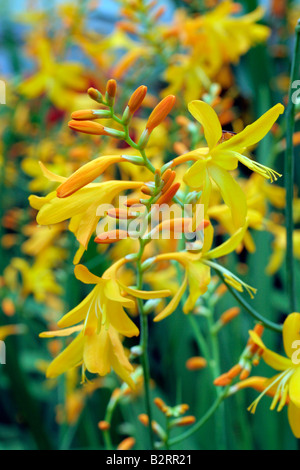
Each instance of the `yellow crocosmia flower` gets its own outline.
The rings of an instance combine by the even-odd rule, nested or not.
[[[255,344],[263,351],[262,356],[263,360],[271,367],[280,373],[263,383],[262,392],[249,408],[252,413],[254,413],[259,402],[264,395],[272,392],[274,397],[271,406],[272,411],[278,404],[278,411],[281,411],[285,404],[289,401],[288,410],[289,423],[296,438],[300,438],[300,357],[300,313],[292,313],[286,319],[283,326],[283,340],[285,352],[287,357],[282,356],[268,349],[264,344],[261,339],[254,331],[250,331],[250,335]],[[253,383],[245,381],[239,383],[235,386],[239,389],[249,386],[255,387],[256,382],[252,380]]]
[[[76,99],[79,92],[83,92],[87,88],[88,84],[84,74],[84,69],[82,65],[78,63],[60,63],[56,61],[52,50],[50,41],[45,38],[40,38],[31,46],[34,50],[34,56],[37,62],[38,69],[36,73],[20,84],[18,91],[23,95],[30,99],[39,97],[45,93],[57,108],[68,111],[73,108],[73,104]]]
[[[217,185],[225,203],[231,210],[233,221],[236,227],[244,226],[247,212],[246,198],[244,192],[228,171],[233,170],[237,167],[239,161],[252,170],[273,181],[280,175],[274,171],[250,159],[242,154],[246,149],[256,144],[267,134],[278,117],[285,110],[281,104],[277,104],[252,124],[248,126],[241,132],[226,141],[220,143],[222,136],[222,128],[216,113],[211,106],[202,101],[192,101],[188,106],[191,113],[199,123],[203,126],[204,134],[208,147],[200,148],[176,158],[173,162],[173,167],[190,159],[196,161],[185,174],[184,181],[193,189],[203,189],[202,202],[206,202],[209,198],[212,181]]]
[[[185,277],[180,287],[168,305],[156,316],[154,321],[159,321],[170,315],[177,307],[188,285],[189,289],[189,295],[183,307],[183,312],[188,313],[192,311],[198,298],[206,292],[211,279],[211,275],[210,271],[212,266],[218,269],[223,273],[226,281],[235,288],[241,291],[245,288],[251,296],[256,290],[245,284],[234,275],[221,266],[215,264],[212,259],[224,256],[235,250],[239,245],[244,237],[247,225],[237,230],[235,234],[218,247],[206,252],[196,253],[189,252],[167,253],[158,255],[152,259],[156,262],[169,260],[178,262],[185,268]]]
[[[280,268],[284,261],[285,256],[286,252],[286,228],[274,223],[271,221],[266,221],[266,229],[274,235],[274,239],[272,245],[273,252],[269,260],[266,270],[267,274],[272,275],[276,273]],[[299,260],[300,258],[300,230],[293,230],[293,239],[294,253],[294,257]]]
[[[61,223],[47,227],[43,227],[36,225],[28,225],[24,227],[23,232],[26,235],[30,238],[23,243],[21,248],[23,253],[32,256],[36,256],[42,252],[45,252],[46,249],[51,246],[53,242],[57,239],[66,228],[65,224]]]
[[[8,285],[13,289],[17,288],[18,281],[17,280],[19,272],[22,277],[22,284],[21,289],[22,295],[27,296],[32,293],[37,302],[44,302],[49,300],[51,294],[58,295],[62,294],[63,291],[61,286],[56,281],[53,269],[60,261],[65,258],[66,254],[64,250],[51,246],[37,256],[33,264],[31,266],[25,259],[19,258],[13,258],[10,264],[4,271],[4,277]]]
[[[106,375],[113,369],[117,375],[132,388],[136,386],[130,375],[134,370],[127,358],[120,340],[118,332],[114,329],[112,325],[106,327],[101,328],[100,332],[90,330],[89,332],[82,330],[78,335],[52,362],[49,366],[46,374],[48,378],[54,378],[73,368],[83,364],[85,369],[92,373],[98,374],[102,376]]]
[[[72,326],[83,321],[84,321],[84,334],[88,334],[99,331],[103,328],[107,328],[110,324],[121,334],[128,337],[137,336],[139,331],[135,324],[129,318],[125,312],[123,307],[134,307],[134,301],[121,295],[119,286],[116,277],[116,271],[125,261],[121,259],[105,272],[101,278],[89,272],[87,268],[82,265],[77,265],[74,272],[77,279],[87,284],[95,284],[94,288],[88,296],[77,306],[68,313],[58,322],[58,326],[63,328]]]
[[[64,198],[57,197],[56,192],[51,192],[45,197],[30,196],[29,200],[32,207],[38,210],[37,221],[39,225],[52,225],[70,219],[69,230],[74,233],[81,246],[80,249],[80,256],[85,250],[92,235],[95,231],[99,220],[102,214],[97,214],[98,207],[102,204],[110,204],[117,195],[123,191],[131,189],[138,189],[144,184],[143,182],[123,181],[108,181],[101,183],[89,184],[68,197]],[[49,180],[54,180],[58,182],[64,183],[67,179],[51,173],[48,169],[44,173]],[[76,263],[80,258],[76,256]]]
[[[88,372],[104,375],[108,374],[112,368],[122,379],[133,388],[135,382],[129,377],[133,369],[126,356],[119,338],[119,334],[130,337],[139,335],[139,330],[125,312],[124,307],[130,308],[134,305],[134,301],[121,295],[121,288],[118,283],[116,276],[117,271],[127,260],[121,259],[107,270],[101,278],[93,274],[83,265],[76,265],[75,270],[75,276],[81,281],[88,284],[96,284],[88,296],[76,307],[68,313],[59,321],[58,326],[66,329],[61,331],[42,333],[42,337],[65,336],[81,330],[76,338],[50,365],[47,372],[47,377],[54,377],[64,372],[70,368],[83,363]],[[137,291],[137,297],[148,298],[152,292]],[[132,289],[128,288],[130,294],[133,295]],[[74,325],[84,322],[83,324],[75,326]],[[169,295],[169,290],[164,295]]]

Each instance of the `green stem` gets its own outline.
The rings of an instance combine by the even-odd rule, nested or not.
[[[137,299],[138,310],[140,315],[141,335],[140,344],[142,352],[141,359],[141,363],[143,370],[146,410],[149,420],[149,437],[151,449],[154,449],[154,441],[152,429],[152,411],[151,407],[150,386],[150,369],[148,355],[148,317],[145,313],[143,307],[143,303],[142,299]],[[141,259],[143,254],[144,248],[144,244],[143,240],[140,240],[140,248],[138,256],[137,265],[137,289],[142,289],[143,281],[143,277],[141,265]]]
[[[289,99],[286,112],[287,133],[286,140],[285,176],[286,200],[286,256],[287,278],[287,286],[289,301],[289,311],[293,313],[296,309],[295,271],[294,266],[293,229],[294,231],[293,214],[293,200],[294,178],[294,155],[293,136],[295,124],[295,103],[293,103],[292,96],[293,92],[292,85],[297,78],[300,60],[300,19],[296,28],[296,40],[291,73],[291,82],[289,94]]]
[[[194,426],[184,433],[170,440],[169,441],[168,443],[170,447],[175,445],[188,438],[200,429],[211,417],[219,407],[220,405],[226,397],[227,395],[227,388],[226,388],[222,395],[219,395],[213,404],[202,418],[201,420],[197,422]],[[156,446],[158,448],[162,447],[163,444],[158,444],[160,445]]]
[[[281,333],[283,329],[283,326],[275,323],[265,318],[256,311],[237,291],[228,284],[226,282],[221,272],[218,270],[214,268],[214,269],[216,273],[222,281],[225,284],[229,291],[246,311],[257,321],[261,323],[267,328],[276,332],[280,332]]]

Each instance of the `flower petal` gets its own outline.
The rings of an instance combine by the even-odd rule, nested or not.
[[[212,107],[208,104],[202,101],[198,100],[199,101],[193,101],[189,103],[188,108],[190,112],[194,117],[203,127],[205,138],[210,150],[216,146],[222,135],[222,130],[220,122],[216,113]]]
[[[186,272],[184,280],[181,285],[179,289],[167,306],[154,318],[154,321],[157,322],[162,320],[174,312],[179,304],[181,297],[182,297],[187,286],[187,274]]]
[[[76,265],[74,269],[74,273],[77,279],[86,284],[97,284],[103,280],[99,277],[93,274],[83,265]]]
[[[293,402],[290,402],[289,406],[288,407],[288,415],[289,423],[291,427],[292,431],[296,438],[300,439],[300,408],[296,406]]]
[[[292,367],[293,365],[290,359],[284,357],[266,348],[266,347],[260,337],[253,331],[249,331],[249,334],[252,339],[256,345],[258,345],[264,351],[262,356],[265,362],[274,369],[278,371],[283,371],[287,369]]]
[[[56,358],[52,361],[47,370],[46,374],[48,378],[54,378],[61,374],[65,372],[69,369],[81,364],[82,363],[83,355],[84,338],[81,332]]]
[[[293,345],[295,341],[299,341],[297,347],[299,350],[300,338],[300,313],[291,313],[286,319],[283,326],[283,338],[285,351],[287,356],[291,358],[296,349]]]
[[[203,258],[207,259],[218,258],[226,255],[232,252],[239,246],[243,239],[246,231],[247,229],[247,224],[246,224],[235,232],[230,238],[223,243],[217,247],[211,250],[207,253],[203,255]]]
[[[222,197],[225,203],[231,210],[233,221],[236,227],[244,226],[246,218],[247,210],[247,205],[246,198],[245,194],[239,185],[229,173],[225,170],[217,165],[211,165],[209,168],[209,173],[211,177],[215,182],[219,188],[221,192]]]
[[[228,140],[222,143],[218,147],[218,151],[225,150],[234,150],[238,151],[254,145],[260,141],[268,133],[279,116],[281,114],[284,112],[284,106],[279,103],[263,114],[258,120],[256,120],[253,124],[246,126],[244,130],[235,136]]]
[[[300,367],[296,368],[294,373],[290,381],[289,388],[289,395],[292,402],[298,407],[300,407]]]

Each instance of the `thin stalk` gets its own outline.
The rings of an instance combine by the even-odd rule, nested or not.
[[[222,395],[218,396],[214,403],[213,404],[209,409],[205,415],[191,428],[187,431],[180,435],[168,441],[169,447],[170,447],[175,445],[179,443],[188,438],[200,429],[213,415],[223,401],[226,397],[227,396],[228,388],[226,388],[223,393]],[[157,448],[161,448],[163,445],[163,443],[156,446]]]
[[[228,290],[236,299],[245,310],[257,321],[261,323],[267,328],[276,332],[278,332],[282,333],[283,327],[283,325],[278,324],[271,321],[265,318],[254,309],[237,291],[228,284],[226,283],[224,278],[222,274],[219,270],[214,268],[215,272],[224,283],[228,289]]]
[[[144,313],[143,303],[142,299],[137,299],[137,302],[140,319],[141,333],[140,345],[142,352],[141,359],[141,363],[143,370],[144,381],[145,399],[146,410],[149,420],[149,437],[151,449],[154,449],[154,439],[152,429],[152,410],[151,406],[150,385],[150,369],[148,355],[148,316]],[[137,265],[137,289],[142,289],[143,281],[143,277],[141,265],[141,259],[143,254],[144,248],[144,244],[143,240],[140,240],[140,248],[138,256]]]
[[[292,87],[295,80],[297,79],[300,61],[300,19],[295,31],[296,35],[296,40],[291,73],[291,81],[289,93],[289,98],[286,113],[286,147],[285,170],[286,207],[286,257],[287,279],[287,287],[289,302],[289,312],[294,312],[296,309],[296,300],[295,277],[294,258],[293,235],[294,226],[293,219],[293,200],[294,178],[294,155],[293,136],[295,124],[295,104],[292,99],[293,89]]]

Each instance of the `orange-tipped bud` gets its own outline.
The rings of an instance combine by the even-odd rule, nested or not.
[[[149,419],[148,415],[143,413],[138,416],[139,421],[146,427],[149,426]]]
[[[166,193],[173,183],[175,179],[177,173],[171,170],[169,171],[171,172],[169,177],[168,180],[166,180],[165,184],[162,190],[162,194]]]
[[[131,114],[132,114],[139,109],[142,104],[147,93],[147,87],[142,85],[133,93],[129,100],[128,105]]]
[[[185,426],[190,425],[195,423],[196,419],[193,415],[189,416],[183,417],[178,420],[176,420],[176,426]]]
[[[154,399],[154,403],[162,413],[165,413],[167,411],[167,407],[163,400],[161,398],[157,397]]]
[[[92,135],[109,135],[105,129],[102,125],[93,121],[79,121],[73,120],[68,123],[69,127],[73,130]]]
[[[92,109],[88,109],[84,110],[80,110],[76,111],[71,114],[72,119],[77,120],[84,120],[97,119],[97,116]]]
[[[158,20],[159,20],[161,16],[165,13],[166,9],[166,7],[165,6],[161,6],[155,13],[153,16],[153,20],[157,21]]]
[[[214,385],[219,386],[226,386],[230,384],[231,383],[231,379],[229,378],[227,373],[226,373],[215,379],[214,384]]]
[[[14,315],[15,313],[15,306],[13,302],[10,298],[4,298],[1,305],[4,314],[9,317]]]
[[[106,87],[106,91],[109,97],[113,99],[115,98],[116,94],[117,87],[117,83],[116,80],[112,79],[110,79],[107,83]]]
[[[135,440],[133,437],[129,437],[125,439],[118,445],[117,450],[128,450],[132,449],[135,444],[136,441]]]
[[[110,244],[119,241],[128,237],[128,232],[124,230],[122,230],[116,229],[118,230],[113,230],[101,233],[101,234],[97,236],[94,240],[97,244]]]
[[[98,428],[102,431],[106,431],[110,429],[110,423],[109,423],[106,421],[100,421],[98,424]]]
[[[169,188],[170,189],[163,194],[162,194],[156,202],[157,205],[167,204],[172,201],[173,198],[176,194],[179,189],[180,185],[179,181],[178,183],[176,183],[172,186]]]
[[[136,216],[129,214],[127,210],[125,209],[116,208],[114,209],[110,209],[107,211],[107,215],[110,217],[117,219],[124,219],[122,220],[130,219],[134,219]]]
[[[148,120],[146,125],[146,129],[150,132],[162,122],[166,117],[172,109],[174,105],[176,100],[175,96],[171,95],[170,95],[166,97],[154,108]]]
[[[90,97],[90,98],[99,103],[102,103],[103,99],[103,97],[101,93],[96,89],[91,87],[91,88],[88,89],[88,93]]]
[[[240,314],[240,308],[236,307],[232,307],[223,313],[220,318],[220,322],[224,325],[228,324],[230,322]]]
[[[239,364],[236,365],[230,369],[230,371],[226,374],[228,379],[232,380],[233,379],[238,376],[241,372],[243,370],[241,365]]]
[[[152,190],[149,186],[145,185],[144,184],[141,188],[141,192],[144,194],[148,195],[152,195]]]
[[[116,26],[123,31],[133,34],[135,34],[137,33],[137,29],[136,25],[133,24],[129,22],[125,21],[120,21],[116,23]]]
[[[187,127],[190,123],[189,119],[182,115],[180,115],[176,117],[176,123],[181,126],[183,127]]]
[[[188,152],[188,148],[187,147],[184,143],[180,142],[175,142],[173,146],[174,151],[177,155],[181,155],[186,153]]]
[[[245,369],[241,372],[240,376],[240,380],[244,380],[248,378],[250,374],[250,370],[249,369]]]
[[[189,358],[186,362],[186,368],[191,371],[200,370],[206,367],[207,366],[207,362],[203,357],[199,357],[193,357]]]
[[[57,188],[57,196],[60,198],[64,198],[69,196],[88,184],[94,180],[106,170],[111,164],[116,163],[123,161],[122,156],[104,156],[96,159],[84,165],[75,172],[63,183]]]
[[[134,205],[141,205],[139,206],[143,205],[141,204],[139,199],[137,198],[130,198],[132,199],[128,199],[125,203],[126,206],[129,207],[133,206]]]
[[[227,286],[223,283],[224,284],[219,285],[215,292],[215,294],[219,297],[223,296],[228,290]]]

